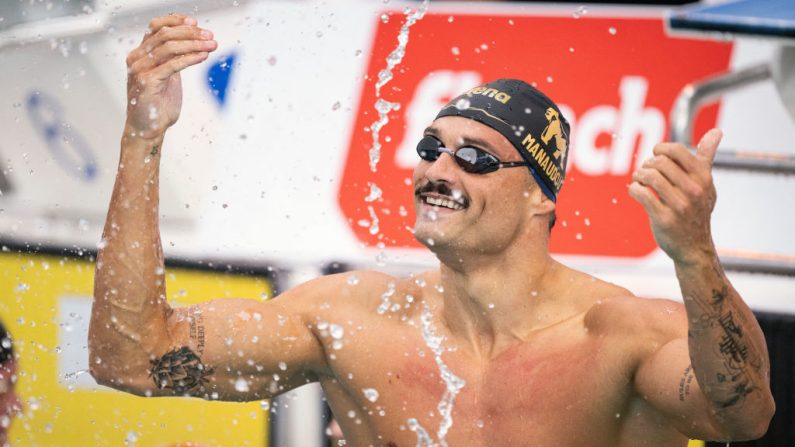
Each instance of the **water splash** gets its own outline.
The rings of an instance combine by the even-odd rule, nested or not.
[[[426,344],[434,354],[435,360],[439,368],[441,377],[446,385],[446,389],[437,407],[439,413],[442,418],[437,431],[438,442],[434,443],[432,438],[416,419],[408,419],[409,428],[416,433],[418,438],[417,447],[425,445],[432,447],[447,447],[448,445],[445,439],[446,435],[453,424],[452,411],[455,398],[460,391],[465,385],[465,381],[453,373],[444,362],[441,356],[445,350],[442,343],[446,337],[436,334],[436,328],[432,320],[433,316],[430,309],[425,306],[421,315],[421,322],[422,334]]]
[[[371,170],[375,172],[378,163],[380,159],[380,152],[381,146],[379,140],[380,129],[389,122],[387,114],[391,111],[399,109],[400,105],[397,103],[391,103],[380,98],[380,91],[383,86],[390,82],[394,75],[392,70],[400,63],[405,55],[406,49],[409,39],[409,30],[418,20],[422,19],[427,11],[429,4],[429,0],[423,0],[422,4],[414,11],[406,10],[406,20],[401,27],[398,37],[398,45],[389,55],[386,60],[387,66],[378,73],[378,79],[375,86],[377,100],[375,106],[379,116],[377,121],[372,124],[370,129],[372,133],[373,141],[373,145],[369,151],[370,165]]]

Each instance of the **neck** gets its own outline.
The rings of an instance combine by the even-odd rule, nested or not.
[[[514,245],[498,253],[482,253],[453,256],[454,260],[441,257],[440,282],[444,288],[442,318],[454,337],[470,346],[479,356],[490,357],[505,348],[522,340],[535,329],[549,325],[558,319],[550,304],[555,304],[560,295],[553,290],[554,284],[560,283],[554,279],[566,268],[549,257],[546,240],[522,246]]]

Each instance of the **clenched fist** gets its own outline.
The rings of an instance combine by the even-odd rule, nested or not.
[[[163,134],[165,130],[176,122],[180,113],[182,98],[180,71],[205,60],[218,46],[210,31],[199,28],[196,19],[182,15],[174,14],[168,16],[155,18],[150,22],[148,30],[139,46],[129,53],[126,61],[128,70],[128,95],[126,135],[134,137],[153,138]]]
[[[715,249],[711,236],[710,219],[716,200],[716,192],[711,173],[713,159],[722,136],[721,130],[713,129],[704,135],[694,155],[684,145],[675,143],[660,143],[653,149],[654,157],[648,160],[633,175],[633,182],[629,188],[630,195],[642,205],[649,216],[654,236],[658,244],[675,262],[693,263],[706,256],[714,256]]]

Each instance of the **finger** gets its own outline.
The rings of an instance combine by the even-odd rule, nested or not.
[[[683,202],[683,198],[679,192],[673,186],[657,169],[642,168],[633,173],[633,180],[644,186],[650,187],[658,194],[661,203],[678,211],[681,207],[680,206]]]
[[[632,182],[629,187],[629,193],[632,198],[641,204],[652,219],[658,219],[664,211],[664,207],[657,197],[653,193],[649,188],[644,186],[637,182]]]
[[[131,52],[128,57],[128,65],[132,65],[136,61],[150,55],[153,50],[166,42],[176,40],[212,40],[213,35],[211,31],[192,26],[183,25],[175,27],[162,27],[159,31],[145,39],[143,43]]]
[[[697,186],[684,170],[675,162],[669,157],[662,155],[657,155],[643,163],[642,167],[656,169],[674,186],[681,189],[689,190],[696,186]]]
[[[160,65],[151,71],[152,76],[156,79],[161,80],[165,80],[170,76],[188,67],[199,63],[205,60],[208,56],[209,52],[200,52],[196,53],[191,53],[176,57],[163,64]]]
[[[160,65],[173,58],[191,53],[214,51],[217,47],[217,43],[213,40],[201,41],[186,40],[182,41],[169,41],[161,45],[144,57],[135,62],[130,68],[130,73],[142,73]]]
[[[151,20],[149,24],[149,34],[153,34],[159,31],[162,27],[167,26],[173,27],[181,25],[196,25],[197,23],[196,19],[185,15],[175,13],[166,16],[156,17]]]
[[[668,157],[674,161],[687,173],[693,173],[699,168],[696,157],[683,145],[678,143],[658,143],[653,150],[654,155],[663,155]]]
[[[704,135],[698,144],[697,149],[697,155],[707,160],[711,163],[714,159],[718,147],[723,135],[721,129],[713,128]]]

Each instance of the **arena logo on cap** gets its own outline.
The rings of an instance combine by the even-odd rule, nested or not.
[[[489,97],[494,99],[504,104],[506,104],[511,99],[510,95],[497,89],[493,88],[488,88],[483,86],[479,86],[472,89],[467,92],[467,94],[472,95],[481,95]]]
[[[367,246],[404,248],[419,247],[410,230],[414,223],[412,173],[417,161],[415,147],[424,129],[448,101],[464,92],[498,96],[502,92],[481,90],[472,87],[500,78],[518,78],[534,84],[556,102],[571,126],[570,136],[563,134],[554,114],[544,109],[549,124],[540,135],[519,135],[529,152],[535,144],[550,145],[545,166],[550,177],[562,181],[550,166],[557,164],[550,157],[560,157],[562,167],[568,161],[565,182],[557,201],[557,224],[549,247],[553,253],[596,256],[643,257],[657,249],[644,209],[629,197],[627,190],[634,168],[655,143],[665,138],[666,119],[677,95],[686,84],[729,68],[732,43],[667,37],[665,33],[662,9],[658,17],[582,17],[575,20],[569,13],[556,16],[540,10],[538,15],[456,15],[451,23],[443,11],[427,15],[413,27],[405,58],[389,89],[381,91],[384,99],[402,104],[400,109],[390,113],[390,123],[381,130],[382,155],[377,174],[369,171],[368,152],[373,140],[368,127],[376,120],[374,82],[394,44],[394,36],[398,34],[401,20],[377,23],[366,82],[363,86],[338,196],[341,209],[354,235]],[[698,135],[716,123],[717,106],[702,111],[694,132]],[[381,198],[374,202],[364,202],[373,183],[383,190]],[[372,219],[369,206],[378,218],[379,231],[374,234],[362,223]],[[515,57],[527,51],[526,42],[533,42],[534,59]]]

